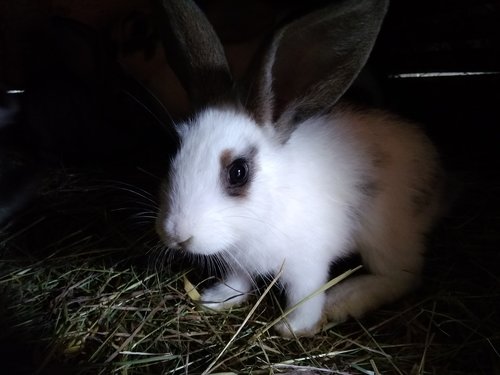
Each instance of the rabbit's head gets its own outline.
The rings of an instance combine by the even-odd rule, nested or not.
[[[272,230],[277,211],[286,211],[286,207],[277,206],[280,197],[287,196],[286,182],[291,175],[298,176],[307,165],[290,157],[285,146],[299,124],[329,113],[357,75],[367,60],[379,30],[387,8],[387,0],[338,1],[288,23],[274,35],[256,58],[248,77],[244,82],[233,83],[221,43],[202,11],[193,2],[184,0],[156,1],[160,30],[169,62],[186,89],[197,112],[191,120],[177,126],[182,144],[172,163],[168,179],[162,192],[163,207],[157,222],[159,232],[169,247],[179,247],[196,254],[210,254],[228,250],[240,252],[247,240],[258,246],[259,241],[266,241]]]

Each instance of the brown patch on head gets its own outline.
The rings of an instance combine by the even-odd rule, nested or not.
[[[233,159],[233,154],[232,150],[228,149],[224,149],[220,156],[220,164],[221,170],[227,168],[232,161]]]
[[[223,191],[231,197],[242,198],[247,197],[255,172],[255,158],[257,151],[256,147],[252,147],[247,151],[240,155],[236,155],[233,150],[227,149],[222,152],[220,156],[220,179]]]

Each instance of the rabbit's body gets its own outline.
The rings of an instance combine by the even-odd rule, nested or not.
[[[328,308],[324,312],[334,320],[344,320],[349,316],[359,317],[366,311],[396,298],[417,284],[422,263],[425,235],[438,211],[440,169],[435,150],[425,136],[414,126],[379,111],[358,112],[347,109],[328,115],[310,118],[299,125],[286,143],[282,145],[272,125],[259,126],[251,118],[236,110],[212,109],[202,112],[181,132],[182,146],[172,165],[167,219],[163,224],[171,237],[167,243],[183,243],[186,251],[197,254],[221,254],[233,269],[225,285],[217,285],[204,293],[203,298],[211,308],[221,308],[243,301],[250,290],[254,275],[276,274],[280,269],[290,305],[296,304],[327,282],[330,263],[358,249],[365,265],[372,274],[353,278],[333,288],[328,294]],[[234,160],[241,157],[249,158],[251,179],[241,196],[229,196],[224,186],[225,157]],[[323,313],[325,296],[320,294],[291,314],[290,323],[294,331],[304,333],[314,331]]]
[[[336,2],[291,23],[278,31],[261,57],[260,67],[244,89],[236,95],[220,41],[199,9],[190,0],[158,2],[158,10],[167,16],[165,35],[167,53],[185,59],[188,63],[174,60],[176,68],[194,103],[202,107],[192,120],[177,127],[182,141],[163,192],[163,206],[158,221],[158,231],[169,248],[180,248],[188,253],[200,255],[217,255],[231,266],[225,280],[204,291],[202,300],[206,306],[219,309],[244,301],[251,290],[254,275],[282,273],[280,280],[286,292],[288,308],[299,304],[276,329],[282,334],[310,334],[316,331],[323,317],[341,322],[350,316],[358,317],[382,304],[395,300],[418,284],[423,258],[425,236],[439,212],[441,172],[436,151],[422,132],[414,125],[378,110],[356,110],[343,105],[335,105],[366,61],[387,9],[386,0],[347,0]],[[327,282],[331,263],[356,250],[360,252],[368,274],[353,277],[323,293],[313,294]]]

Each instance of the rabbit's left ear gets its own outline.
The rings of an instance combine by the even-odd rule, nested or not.
[[[290,23],[277,33],[262,58],[256,80],[252,82],[248,96],[250,100],[247,107],[258,123],[273,123],[286,141],[300,120],[329,110],[349,87],[364,65],[372,49],[388,7],[388,0],[335,0],[327,6]]]
[[[166,52],[169,63],[186,90],[195,108],[209,105],[217,102],[229,94],[233,85],[233,82],[222,44],[212,26],[200,8],[191,0],[152,0],[153,8],[158,19],[159,32]]]

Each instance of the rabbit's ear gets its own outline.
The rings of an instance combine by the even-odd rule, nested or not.
[[[249,99],[248,108],[259,123],[270,122],[274,124],[286,140],[293,131],[298,122],[310,116],[328,111],[348,88],[366,62],[378,34],[388,6],[388,0],[337,0],[327,6],[294,21],[287,25],[276,34],[262,57],[257,78],[249,89]]]
[[[158,18],[159,31],[162,39],[169,63],[187,91],[191,101],[195,107],[205,106],[208,104],[216,102],[228,94],[233,84],[227,60],[221,42],[204,14],[192,0],[153,0],[153,6]]]

